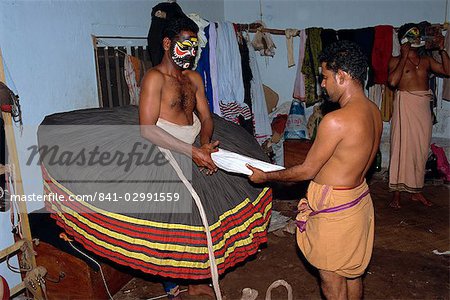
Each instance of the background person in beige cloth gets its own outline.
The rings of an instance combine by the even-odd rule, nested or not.
[[[425,45],[420,38],[421,34],[416,24],[408,23],[399,28],[398,34],[401,45],[401,56],[392,57],[389,63],[389,72],[388,81],[391,86],[396,88],[393,113],[391,123],[391,149],[389,175],[389,186],[393,193],[393,197],[390,206],[396,208],[400,208],[400,191],[411,193],[411,200],[421,202],[427,206],[432,206],[431,202],[425,198],[421,191],[424,184],[425,166],[428,155],[432,129],[432,122],[430,106],[432,94],[429,88],[429,76],[431,72],[439,75],[450,76],[450,60],[448,54],[444,49],[444,38],[440,39],[439,51],[442,63],[429,56],[419,54],[417,50]]]
[[[313,179],[308,189],[308,200],[302,199],[299,204],[300,217],[308,217],[305,231],[297,230],[298,245],[309,262],[319,269],[323,294],[329,299],[358,299],[362,297],[362,282],[361,277],[369,262],[371,256],[373,243],[373,208],[365,178],[366,173],[370,167],[378,149],[382,131],[381,115],[376,105],[365,96],[363,88],[368,64],[365,56],[356,44],[345,41],[340,41],[327,47],[320,56],[323,79],[321,85],[326,91],[332,102],[338,102],[341,108],[325,115],[318,128],[317,136],[303,164],[281,171],[265,173],[258,169],[248,166],[254,173],[248,178],[257,184],[267,181],[299,181]]]

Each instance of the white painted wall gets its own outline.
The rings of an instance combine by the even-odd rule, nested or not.
[[[161,1],[139,0],[63,0],[59,1],[43,0],[1,0],[0,5],[0,46],[3,53],[7,83],[20,96],[25,131],[22,136],[16,131],[25,194],[42,194],[42,181],[39,168],[24,166],[27,157],[26,144],[36,143],[35,129],[45,116],[53,113],[98,106],[95,65],[91,34],[102,35],[147,36],[150,23],[151,8]],[[195,12],[209,20],[223,20],[224,12],[223,0],[179,0],[178,2],[186,14]],[[2,248],[12,243],[8,218],[10,213],[0,213],[0,247]],[[11,286],[19,282],[18,276],[7,271],[6,263],[1,263],[0,274],[6,277]],[[42,203],[34,203],[28,206],[29,211],[42,207]]]
[[[302,29],[310,27],[319,27],[337,29],[347,29],[367,27],[384,24],[388,24],[398,27],[406,23],[426,21],[433,23],[443,23],[446,15],[448,21],[450,12],[445,10],[445,0],[402,0],[398,1],[378,0],[360,0],[356,1],[336,0],[247,0],[243,1],[233,0],[225,0],[225,20],[240,23],[249,23],[260,19],[260,6],[262,11],[264,22],[268,28],[283,29],[289,28]],[[257,56],[263,82],[277,92],[280,96],[280,102],[291,101],[296,72],[296,66],[287,68],[287,59],[286,40],[284,36],[272,35],[273,40],[277,47],[275,56],[271,58]],[[450,137],[450,103],[444,101],[440,106],[438,113],[438,122],[433,129],[433,137],[444,138]],[[389,144],[383,148],[383,166],[387,168]],[[294,55],[296,63],[298,58],[299,38],[294,38]],[[389,139],[389,123],[385,123],[383,137],[384,141]],[[307,109],[307,116],[312,113],[312,109]]]

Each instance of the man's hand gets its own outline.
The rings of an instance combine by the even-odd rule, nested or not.
[[[249,180],[255,183],[262,183],[267,181],[267,174],[261,170],[252,166],[248,164],[245,166],[253,172],[253,174],[249,176]]]
[[[218,150],[217,146],[218,147],[220,142],[218,141],[211,141],[213,142],[203,144],[201,147],[201,148],[206,149],[210,151],[210,153],[213,153],[218,151]]]
[[[208,175],[212,175],[213,173],[217,172],[218,168],[217,167],[214,163],[211,157],[211,153],[217,152],[218,151],[217,146],[219,145],[219,141],[215,141],[203,145],[199,148],[194,148],[193,146],[192,155],[192,159],[200,169],[201,171],[206,170],[206,174]]]
[[[309,208],[308,201],[307,203],[306,199],[301,199],[298,204],[297,209],[298,207],[298,212],[301,213],[302,213],[306,212]]]
[[[408,42],[402,45],[401,46],[400,50],[401,56],[406,58],[408,54],[411,47],[411,44]]]
[[[440,36],[439,38],[438,36],[439,42],[439,48],[438,50],[440,51],[445,49],[445,43],[444,45],[445,40],[444,36]]]

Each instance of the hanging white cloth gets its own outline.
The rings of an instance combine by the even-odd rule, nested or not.
[[[295,66],[293,51],[293,37],[294,37],[298,35],[300,31],[296,29],[285,29],[285,33],[286,41],[287,52],[288,68],[294,66]]]
[[[273,57],[275,54],[275,49],[276,47],[271,37],[270,33],[263,32],[262,30],[265,26],[264,22],[260,21],[262,20],[258,20],[253,23],[258,23],[262,26],[258,28],[251,43],[253,47],[256,51],[259,51],[261,56],[269,56]]]
[[[217,47],[216,52],[217,64],[218,92],[219,100],[225,104],[232,102],[236,102],[240,104],[244,104],[244,89],[242,73],[241,58],[238,46],[238,43],[233,24],[229,22],[219,22],[217,29]]]
[[[129,91],[130,101],[130,105],[139,105],[139,102],[140,88],[137,83],[136,77],[136,73],[134,69],[132,61],[133,57],[129,55],[125,55],[124,62],[124,74],[125,78]]]
[[[376,84],[370,87],[368,92],[369,94],[368,98],[377,105],[378,108],[381,108],[381,106],[383,95],[384,89],[384,85],[378,84]]]
[[[400,43],[398,39],[398,35],[396,31],[394,29],[393,34],[393,41],[392,56],[399,56],[400,54]]]
[[[253,77],[251,81],[251,89],[252,111],[254,117],[254,121],[255,137],[261,146],[267,139],[271,138],[272,132],[271,126],[267,109],[265,98],[259,67],[257,62],[256,55],[254,51],[249,51],[250,66],[252,73]]]
[[[198,39],[199,45],[193,69],[195,70],[197,66],[198,60],[200,59],[202,50],[206,45],[208,41],[204,32],[204,28],[208,26],[209,22],[200,17],[199,15],[195,13],[190,13],[192,14],[188,14],[188,16],[191,20],[195,22],[199,28],[198,35]]]

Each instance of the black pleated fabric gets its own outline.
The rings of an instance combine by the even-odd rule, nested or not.
[[[139,203],[138,210],[123,199],[117,202],[103,201],[86,202],[70,201],[46,201],[46,208],[50,211],[57,224],[87,249],[114,262],[134,268],[150,274],[174,278],[197,279],[209,278],[210,274],[204,230],[197,207],[191,202],[192,212],[179,213],[176,202],[165,203],[165,211],[156,207],[154,202]],[[270,188],[250,184],[246,176],[231,174],[220,170],[212,176],[204,175],[187,157],[173,153],[182,169],[192,171],[192,184],[199,196],[206,213],[212,236],[215,254],[220,274],[257,252],[259,246],[267,241],[266,229],[270,218],[272,195]],[[130,151],[136,143],[152,145],[140,136],[138,121],[138,108],[133,106],[108,109],[88,109],[50,115],[45,118],[38,130],[39,147],[57,147],[60,153],[78,153],[98,147],[98,152]],[[165,182],[163,175],[173,179],[178,177],[170,164],[148,165],[132,164],[128,171],[123,172],[123,168],[114,164],[97,165],[81,164],[60,164],[64,159],[55,159],[50,155],[41,155],[45,194],[55,193],[66,199],[71,195],[92,195],[100,193],[119,194],[124,192],[151,193],[167,192],[168,185],[175,193],[174,187]],[[221,148],[266,161],[268,160],[255,139],[240,126],[214,115],[214,140],[219,140]],[[149,154],[150,161],[162,155],[157,149]],[[187,193],[184,184],[177,184],[177,192]],[[168,213],[166,208],[173,209],[173,213]],[[189,194],[189,201],[193,201]]]

